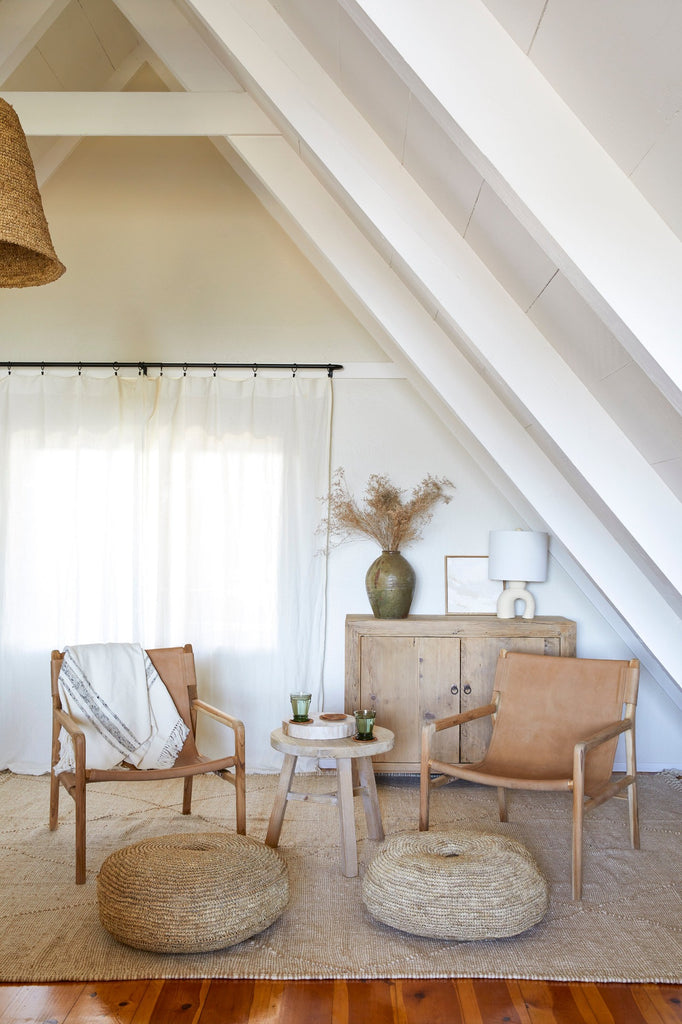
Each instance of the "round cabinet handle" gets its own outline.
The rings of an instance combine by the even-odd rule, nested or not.
[[[467,684],[463,687],[463,693],[467,695],[471,694],[472,690],[472,689],[471,685]]]
[[[450,691],[453,695],[457,695],[459,691],[457,684],[453,684],[450,689]]]

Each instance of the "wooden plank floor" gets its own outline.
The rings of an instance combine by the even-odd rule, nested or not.
[[[443,980],[319,981],[196,980],[0,985],[0,1023],[5,1024],[150,1024],[381,1024],[614,1024],[682,1024],[682,985],[554,983],[540,981],[464,979]]]

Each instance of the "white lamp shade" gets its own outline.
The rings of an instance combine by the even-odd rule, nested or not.
[[[489,532],[489,552],[488,575],[491,580],[507,581],[540,582],[546,580],[548,555],[548,534],[541,532],[518,530],[501,530]]]

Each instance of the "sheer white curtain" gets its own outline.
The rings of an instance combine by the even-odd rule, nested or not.
[[[28,376],[14,372],[0,383],[0,767],[33,774],[49,769],[50,730],[49,651],[75,643],[133,641],[148,647],[193,643],[202,695],[245,720],[249,770],[275,770],[281,761],[269,746],[269,733],[290,711],[288,692],[304,688],[313,693],[313,707],[320,706],[323,664],[325,563],[315,531],[322,514],[319,499],[328,488],[331,405],[330,380],[204,377]],[[206,753],[217,752],[220,732],[209,727],[201,740]]]

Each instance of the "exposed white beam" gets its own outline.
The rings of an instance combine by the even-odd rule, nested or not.
[[[215,54],[197,32],[191,29],[185,15],[176,4],[167,0],[114,0],[117,6],[142,38],[146,40],[162,61],[168,65],[174,61],[173,73],[187,91],[201,92],[237,90],[241,88]]]
[[[0,83],[7,79],[36,44],[47,29],[65,8],[70,0],[0,0]]]
[[[600,315],[678,409],[682,410],[682,350],[679,344],[679,326],[682,321],[682,243],[498,23],[481,0],[419,0],[390,0],[340,0],[411,88]]]
[[[64,136],[57,139],[49,149],[41,155],[35,164],[35,168],[38,185],[42,188],[45,183],[68,158],[78,145],[81,140],[81,136]],[[149,58],[150,52],[144,44],[140,44],[124,60],[104,84],[101,91],[121,90],[139,70]]]
[[[282,138],[241,137],[231,140],[231,145],[259,180],[294,219],[317,253],[316,264],[328,261],[399,350],[426,385],[444,402],[503,470],[549,528],[579,563],[588,567],[591,580],[625,618],[672,679],[682,680],[682,648],[679,643],[680,619],[553,464],[446,335]]]
[[[0,95],[13,106],[27,136],[220,136],[236,134],[267,134],[277,132],[272,123],[249,95],[243,92],[208,93],[162,92],[9,92],[0,90]]]
[[[225,48],[243,80],[274,112],[275,120],[288,124],[336,183],[411,270],[493,374],[504,380],[596,493],[678,591],[682,594],[682,551],[676,541],[682,506],[610,417],[422,191],[265,0],[188,0],[188,5]]]

